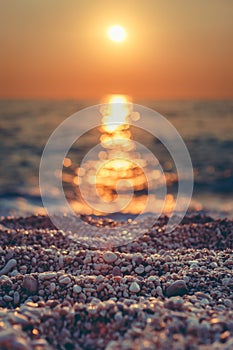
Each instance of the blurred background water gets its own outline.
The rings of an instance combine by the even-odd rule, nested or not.
[[[50,135],[58,125],[70,115],[85,107],[92,105],[97,101],[80,101],[68,100],[64,101],[0,100],[0,215],[26,215],[32,213],[44,213],[38,184],[39,164],[43,149]],[[197,210],[205,210],[218,216],[225,216],[232,217],[233,209],[233,101],[136,101],[136,103],[152,108],[167,118],[177,129],[183,138],[190,153],[194,170],[194,190],[191,208]],[[76,190],[77,184],[74,180],[77,166],[90,148],[99,142],[100,132],[96,130],[92,130],[82,137],[72,148],[69,153],[68,162],[64,168],[64,189],[68,200],[74,203],[79,201]],[[148,134],[135,131],[136,139],[147,147],[151,149],[158,159],[167,176],[169,193],[171,201],[177,188],[175,170],[167,151],[160,143]],[[56,189],[51,188],[48,196],[55,197]],[[138,192],[138,201],[146,195],[142,192]],[[77,211],[81,212],[82,206],[77,206]]]

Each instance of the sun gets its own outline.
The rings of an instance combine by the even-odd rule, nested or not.
[[[126,33],[124,28],[123,27],[118,25],[113,25],[115,26],[111,26],[108,30],[108,35],[110,39],[116,42],[120,42],[124,41],[126,37]]]

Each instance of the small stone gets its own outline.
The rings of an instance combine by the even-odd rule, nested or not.
[[[191,334],[196,335],[199,329],[199,322],[198,318],[191,317],[187,319],[187,330],[188,334]]]
[[[233,285],[233,279],[231,278],[226,278],[228,277],[222,279],[222,284],[226,287],[230,286],[228,285]]]
[[[181,280],[178,280],[174,282],[166,289],[166,295],[167,297],[176,296],[182,296],[188,293],[188,289],[186,284],[185,281]]]
[[[183,299],[179,296],[176,296],[172,297],[165,302],[164,306],[169,309],[172,310],[181,310],[183,306]]]
[[[82,287],[78,285],[74,285],[73,288],[73,293],[79,294],[80,292],[81,294],[82,288]]]
[[[223,264],[224,266],[231,267],[233,266],[233,259],[227,259]]]
[[[210,299],[210,298],[209,294],[207,294],[199,291],[195,293],[195,296],[200,299],[207,298],[205,299]]]
[[[190,269],[197,270],[199,269],[199,265],[197,263],[193,263],[190,265]]]
[[[56,285],[53,281],[50,285],[50,292],[53,293],[54,293],[56,289]]]
[[[143,266],[138,266],[140,267],[135,268],[135,272],[138,274],[141,274],[145,271]]]
[[[0,270],[0,276],[3,275],[7,274],[9,272],[17,265],[17,261],[14,259],[10,259],[7,263],[3,268],[3,269]]]
[[[13,258],[14,254],[14,250],[10,248],[10,250],[9,248],[6,254],[6,259],[8,260],[12,258]]]
[[[121,270],[118,266],[114,266],[113,270],[112,271],[113,276],[121,276],[122,275]]]
[[[5,329],[7,330],[2,330],[0,333],[0,348],[3,349],[25,350],[27,350],[31,349],[25,339],[20,336],[16,336],[16,335],[12,329]]]
[[[19,274],[18,270],[14,269],[9,275],[12,277],[13,277]]]
[[[20,300],[20,296],[17,290],[16,292],[15,290],[13,298],[14,305],[18,305]]]
[[[140,291],[140,287],[138,283],[136,282],[132,282],[129,289],[130,291],[130,292],[134,293],[138,293]]]
[[[118,346],[118,342],[113,340],[111,340],[107,345],[105,349],[106,350],[115,350],[119,348]]]
[[[200,304],[203,306],[209,305],[209,300],[205,298],[204,298],[200,300]]]
[[[59,284],[61,284],[66,285],[70,283],[71,281],[70,277],[66,276],[61,276],[59,279]]]
[[[145,272],[150,272],[152,268],[150,265],[147,265],[145,268]]]
[[[12,297],[8,295],[4,295],[3,299],[5,302],[9,302],[13,301],[13,298]]]
[[[135,253],[132,258],[132,262],[134,266],[137,264],[141,264],[143,261],[143,255],[140,253]]]
[[[157,295],[161,297],[164,297],[162,288],[160,287],[162,286],[157,286],[156,289]]]
[[[32,266],[36,266],[37,262],[37,260],[34,256],[31,261],[32,265]]]
[[[116,322],[121,322],[123,318],[122,312],[120,311],[119,311],[115,314],[114,318]]]
[[[92,260],[91,255],[87,255],[84,260],[83,263],[86,265],[92,262]]]
[[[14,319],[17,323],[18,324],[25,325],[29,323],[27,318],[26,316],[21,314],[17,312],[16,311],[14,315]]]
[[[117,255],[112,252],[106,252],[103,254],[103,258],[106,263],[112,263],[117,260]]]
[[[6,287],[10,287],[14,284],[13,283],[9,277],[5,275],[2,275],[0,278],[0,285]]]
[[[37,348],[42,349],[46,348],[44,349],[46,349],[47,346],[48,348],[48,344],[46,340],[41,338],[40,339],[32,340],[31,343],[33,345],[33,349],[35,346],[36,350]]]
[[[211,268],[214,269],[218,267],[218,264],[216,262],[212,262],[210,265]]]
[[[37,292],[38,290],[38,281],[32,276],[25,276],[23,282],[22,286],[27,292],[32,293],[32,294]]]
[[[229,299],[224,299],[223,302],[226,307],[231,308],[233,307],[233,302]]]
[[[165,262],[171,262],[173,260],[171,256],[170,255],[166,255],[165,258]]]
[[[57,275],[57,273],[55,272],[43,272],[45,273],[40,273],[38,277],[40,281],[41,280],[48,280],[56,277]]]
[[[64,262],[63,255],[60,255],[58,259],[58,263],[60,268],[62,268],[64,264]]]

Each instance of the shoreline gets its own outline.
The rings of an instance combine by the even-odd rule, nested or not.
[[[145,349],[208,350],[212,349],[229,350],[233,347],[233,298],[232,294],[233,282],[233,221],[228,219],[213,219],[207,215],[193,214],[185,217],[173,233],[164,234],[165,217],[159,218],[152,230],[144,232],[132,242],[111,250],[90,248],[73,240],[63,232],[56,230],[47,217],[39,216],[0,219],[0,224],[6,226],[1,231],[0,237],[1,247],[0,276],[0,349],[43,350],[47,349],[78,350],[106,349],[111,350]],[[105,226],[111,231],[113,223],[105,222]]]

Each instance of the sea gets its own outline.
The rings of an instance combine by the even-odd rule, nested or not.
[[[72,114],[94,105],[99,101],[60,100],[0,100],[0,216],[23,216],[33,214],[44,214],[45,210],[41,198],[39,182],[39,168],[42,154],[46,143],[55,129]],[[134,101],[140,105],[145,106],[163,115],[176,129],[181,136],[189,152],[193,166],[194,186],[192,198],[189,210],[193,211],[206,212],[213,216],[220,217],[233,217],[233,100],[196,100],[192,101],[168,100]],[[86,132],[70,149],[64,161],[63,187],[67,199],[74,207],[76,212],[84,214],[93,214],[83,203],[80,199],[78,174],[81,174],[81,161],[95,145],[100,143],[102,131],[94,128]],[[167,180],[167,198],[172,204],[177,188],[177,181],[176,170],[172,160],[165,147],[150,133],[133,130],[130,135],[130,139],[136,134],[137,142],[142,143],[155,154]],[[117,181],[117,177],[123,165],[118,163],[110,165],[116,170],[106,168],[104,184],[99,183],[98,191],[100,195],[105,196],[105,202],[115,200],[115,193],[113,180]],[[139,178],[140,171],[134,167],[134,170],[128,169],[124,174],[138,180],[134,203],[140,203],[140,206],[130,206],[123,212],[136,214],[135,209],[140,211],[147,192]],[[57,194],[56,189],[52,185],[48,190],[48,195],[55,204]],[[129,131],[127,127],[127,134],[129,137]],[[84,122],[81,118],[80,123]]]

